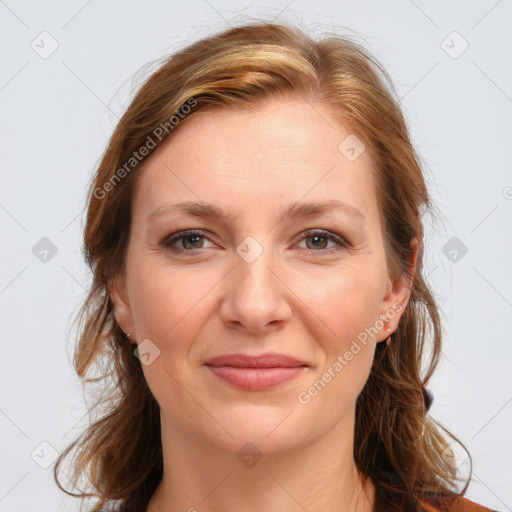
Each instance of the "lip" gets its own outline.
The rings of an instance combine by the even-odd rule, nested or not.
[[[307,366],[305,363],[287,355],[275,353],[266,353],[256,356],[252,356],[245,354],[228,354],[215,357],[206,361],[204,364],[215,367],[228,366],[243,368],[274,368],[278,367],[285,368],[295,368],[303,366]]]
[[[267,389],[271,388],[288,381],[296,377],[308,367],[305,363],[292,357],[281,354],[268,353],[257,356],[249,356],[245,354],[232,354],[219,356],[209,360],[204,363],[209,370],[217,377],[239,389],[255,391]]]

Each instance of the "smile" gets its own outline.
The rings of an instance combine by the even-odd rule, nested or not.
[[[209,370],[217,377],[237,388],[246,390],[255,391],[268,389],[288,381],[298,376],[308,366],[290,367],[254,368],[227,366],[214,366],[206,365]]]
[[[240,353],[238,354],[224,354],[209,359],[204,363],[215,376],[234,387],[240,389],[254,391],[264,390],[277,386],[298,376],[308,365],[304,362],[290,355],[275,353],[268,353],[253,355]]]

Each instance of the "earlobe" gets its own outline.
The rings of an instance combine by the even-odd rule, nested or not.
[[[109,291],[110,297],[114,306],[114,313],[116,321],[121,329],[126,333],[133,333],[133,322],[130,305],[126,293],[126,288],[124,285],[124,280],[122,281],[118,278],[113,281],[109,287]]]
[[[390,289],[383,301],[383,309],[381,312],[381,318],[387,318],[388,320],[384,320],[385,324],[379,341],[385,340],[392,333],[396,331],[399,321],[409,302],[412,291],[413,282],[417,269],[418,258],[420,251],[418,240],[413,238],[410,245],[411,253],[408,265],[408,272],[402,275],[396,280],[390,282]]]

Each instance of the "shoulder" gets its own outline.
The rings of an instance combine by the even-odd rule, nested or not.
[[[469,500],[469,499],[462,497],[457,497],[452,503],[448,510],[450,512],[498,512],[486,507]],[[430,512],[439,512],[439,509],[427,503],[426,501],[420,500],[420,502],[425,511]]]
[[[459,497],[454,503],[449,512],[498,512],[491,509],[476,503],[468,499],[463,497]]]

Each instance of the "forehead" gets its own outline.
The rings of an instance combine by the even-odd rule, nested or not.
[[[161,204],[190,200],[219,204],[224,210],[266,206],[273,208],[279,204],[303,200],[336,199],[344,201],[363,211],[369,216],[378,215],[377,197],[371,169],[372,161],[368,151],[364,151],[356,158],[346,150],[358,143],[355,135],[329,112],[320,106],[300,99],[273,99],[263,104],[255,111],[221,108],[203,112],[186,121],[140,169],[134,204],[136,215],[146,216]],[[356,146],[355,151],[359,152],[363,146]]]

